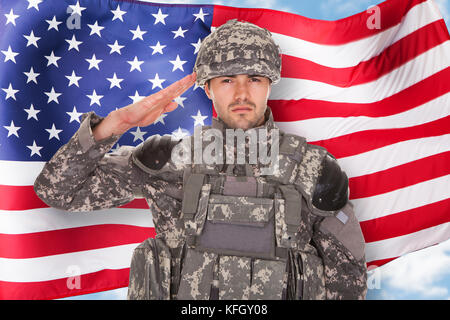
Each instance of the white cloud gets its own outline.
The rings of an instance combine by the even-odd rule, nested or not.
[[[450,22],[450,1],[448,0],[434,0],[434,1],[438,7],[443,17],[447,24],[449,24]]]

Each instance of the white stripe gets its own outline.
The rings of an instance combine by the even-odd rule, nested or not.
[[[0,281],[21,282],[34,282],[52,280],[96,272],[105,269],[111,269],[116,270],[118,269],[129,268],[133,251],[139,244],[130,244],[126,245],[105,248],[43,257],[26,259],[14,259],[0,258]]]
[[[391,45],[404,37],[425,26],[442,18],[440,14],[430,2],[425,2],[412,8],[403,19],[402,22],[384,31],[372,36],[340,45],[324,45],[315,43],[276,33],[272,33],[274,40],[280,47],[282,53],[288,55],[311,61],[321,65],[333,68],[340,68],[353,67],[357,65],[362,61],[368,60],[378,55]]]
[[[385,98],[393,95],[415,84],[432,75],[449,67],[450,45],[450,40],[447,41],[423,53],[400,67],[381,77],[373,81],[366,83],[352,86],[347,88],[343,88],[320,82],[302,79],[282,78],[281,81],[273,86],[269,99],[272,100],[294,100],[307,99],[346,103],[371,103],[383,100]]]
[[[360,222],[387,216],[443,200],[450,198],[450,175],[444,176],[399,189],[389,192],[369,197],[351,200],[354,205],[355,214]]]
[[[5,234],[20,234],[49,231],[56,230],[105,224],[117,224],[144,227],[154,227],[150,210],[146,209],[134,209],[116,208],[105,210],[100,210],[93,212],[70,212],[52,208],[37,209],[21,211],[6,211],[0,210],[0,233]]]
[[[428,247],[447,240],[450,238],[450,223],[446,223],[432,227],[402,236],[370,243],[366,243],[366,261],[369,262],[379,260],[399,257],[407,253]]]
[[[42,170],[46,162],[22,161],[14,161],[0,160],[0,185],[17,186],[30,186],[34,185],[34,181]]]
[[[342,158],[338,159],[339,164],[345,171],[349,178],[361,176],[384,170],[427,157],[445,152],[450,151],[450,133],[446,135],[415,139],[401,142],[352,156]]]
[[[367,130],[398,128],[405,128],[424,124],[450,115],[450,93],[446,94],[415,108],[401,113],[383,117],[369,117],[365,116],[349,117],[328,117],[286,122],[276,122],[277,126],[284,131],[294,133],[304,137],[309,141],[319,141]]]

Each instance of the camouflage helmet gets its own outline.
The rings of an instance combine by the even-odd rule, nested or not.
[[[233,19],[220,26],[203,40],[195,63],[194,70],[197,74],[197,85],[203,86],[207,80],[220,76],[246,74],[265,76],[271,80],[273,84],[280,80],[281,64],[281,60],[279,48],[273,40],[270,32],[266,29],[257,26],[248,22]]]

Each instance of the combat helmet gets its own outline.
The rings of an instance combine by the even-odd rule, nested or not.
[[[197,85],[203,86],[207,80],[220,76],[244,74],[249,74],[265,76],[271,80],[272,84],[276,83],[280,80],[281,66],[281,60],[279,47],[275,43],[269,31],[254,24],[247,22],[233,19],[220,26],[203,40],[195,63],[194,70],[197,74]]]

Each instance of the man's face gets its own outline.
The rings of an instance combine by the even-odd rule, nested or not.
[[[264,116],[267,106],[267,100],[270,93],[270,81],[267,77],[247,75],[240,75],[224,76],[211,79],[209,83],[205,84],[205,91],[207,95],[212,101],[218,116],[221,119],[231,128],[235,129],[240,128],[244,130],[262,125],[264,122]]]

